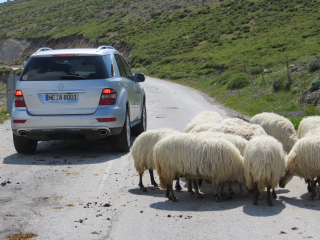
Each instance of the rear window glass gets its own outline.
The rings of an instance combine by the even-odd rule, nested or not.
[[[35,81],[58,80],[63,80],[61,79],[69,80],[102,79],[112,77],[112,73],[107,71],[102,56],[76,56],[72,57],[34,57],[29,60],[26,66],[21,75],[20,81]]]

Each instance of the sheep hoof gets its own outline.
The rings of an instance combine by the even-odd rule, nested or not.
[[[232,190],[227,191],[230,193],[228,194],[234,194],[236,193]]]
[[[246,198],[248,196],[244,193],[241,193],[241,197]]]
[[[272,193],[272,195],[273,199],[277,199],[277,194],[276,193]]]
[[[250,194],[254,194],[254,190],[252,189],[250,190],[248,190],[249,195]]]
[[[313,195],[312,197],[311,195],[308,199],[309,201],[313,201],[314,199]]]
[[[153,188],[159,188],[159,185],[155,182],[151,184],[155,187]]]
[[[191,194],[189,195],[194,195],[195,194],[194,191],[190,190],[192,191],[187,191]]]
[[[267,201],[268,206],[273,206],[273,205],[272,201]]]
[[[178,185],[175,187],[176,191],[177,192],[181,192],[182,188],[180,185]]]
[[[169,196],[168,199],[174,202],[178,202],[178,198],[177,200],[174,196]]]
[[[215,200],[217,202],[221,202],[221,200],[218,194],[214,194]]]
[[[228,197],[224,192],[221,196],[222,196],[223,200],[227,201],[229,199],[229,195]]]
[[[202,195],[201,194],[197,194],[196,197],[196,198],[201,199],[202,199]]]
[[[253,201],[253,205],[258,205],[258,199],[254,199]]]

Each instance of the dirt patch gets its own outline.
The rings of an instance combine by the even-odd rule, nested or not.
[[[54,196],[52,197],[42,197],[38,198],[41,200],[50,201],[57,201],[63,198],[61,197],[63,196]]]
[[[5,237],[6,239],[13,240],[24,240],[34,238],[38,236],[37,234],[31,233],[19,233],[21,234],[10,235]]]

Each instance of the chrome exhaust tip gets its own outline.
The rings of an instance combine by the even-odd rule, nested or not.
[[[99,134],[102,135],[107,135],[108,134],[107,130],[103,129],[98,130]]]
[[[23,130],[22,130],[17,133],[21,136],[27,136],[27,132]]]

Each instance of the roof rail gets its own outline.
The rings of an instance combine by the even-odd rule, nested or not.
[[[115,51],[115,48],[111,46],[109,46],[105,45],[107,46],[102,46],[98,47],[98,48],[96,52],[98,52],[102,50],[103,49],[114,49]]]
[[[42,51],[46,51],[51,50],[53,49],[46,47],[44,47],[39,49],[34,53],[36,54]]]

